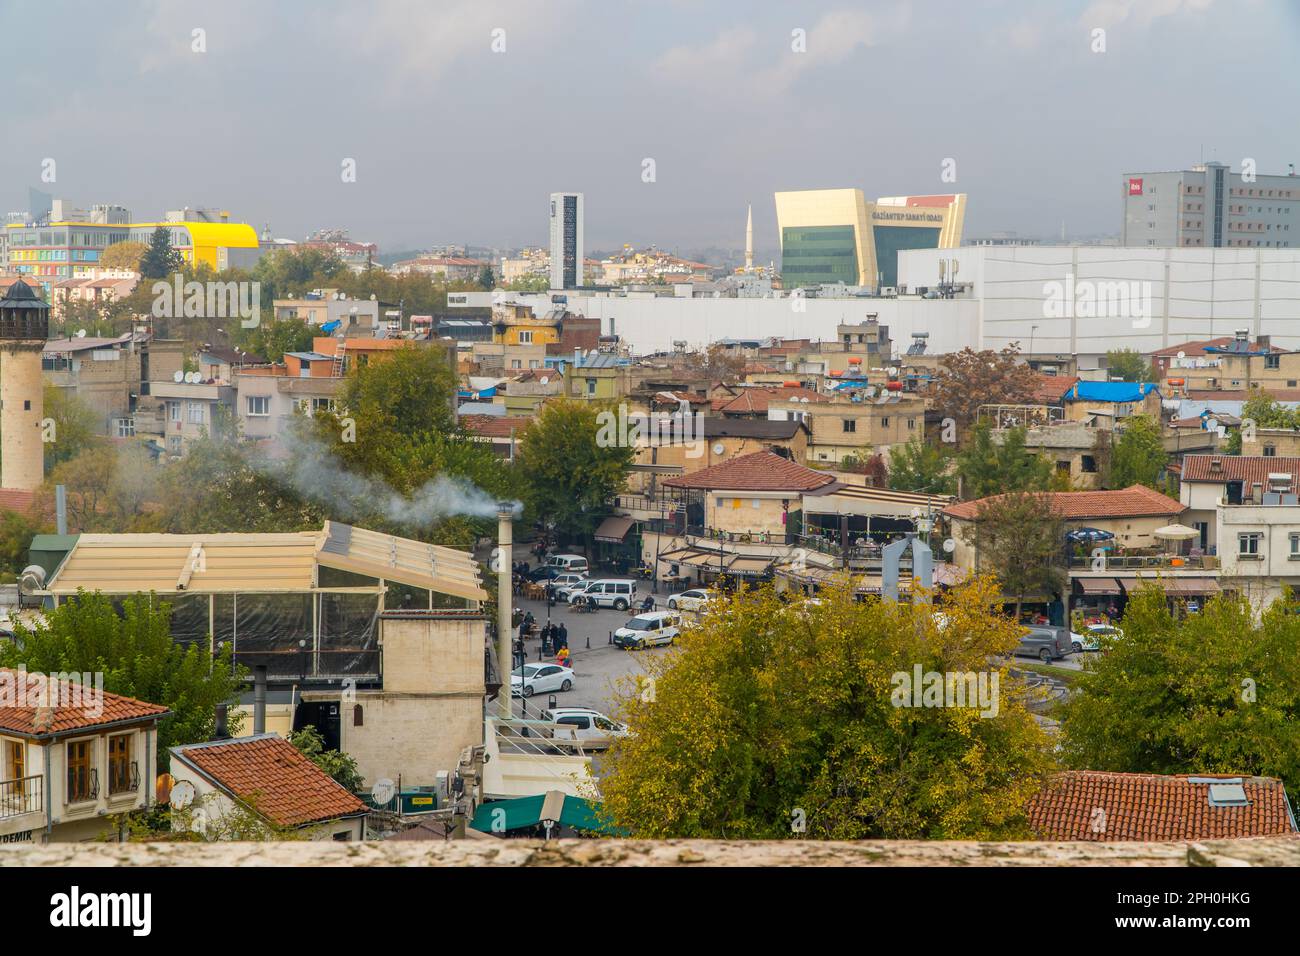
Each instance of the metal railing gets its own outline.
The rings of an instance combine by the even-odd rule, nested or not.
[[[1219,557],[1212,555],[1186,556],[1165,554],[1155,555],[1107,555],[1098,557],[1070,555],[1068,568],[1081,570],[1094,569],[1099,571],[1152,569],[1211,570],[1219,568]]]
[[[44,811],[43,777],[38,774],[10,780],[0,781],[0,820],[25,814]]]

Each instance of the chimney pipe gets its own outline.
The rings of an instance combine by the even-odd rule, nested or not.
[[[62,483],[55,486],[56,498],[56,526],[58,535],[67,535],[67,514],[66,487]]]
[[[259,665],[254,668],[254,733],[260,735],[266,732],[267,673],[267,665]]]
[[[216,717],[216,721],[213,740],[222,740],[229,739],[227,715],[227,706],[225,703],[217,704],[215,711]]]
[[[498,709],[500,717],[508,719],[512,716],[511,703],[511,673],[513,669],[512,632],[513,537],[512,533],[513,505],[508,502],[498,502],[499,538],[497,556],[498,588],[498,617],[497,652],[499,676],[503,684],[498,693]]]

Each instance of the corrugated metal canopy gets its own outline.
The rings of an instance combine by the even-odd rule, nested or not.
[[[56,595],[74,594],[78,589],[116,594],[156,591],[203,593],[309,591],[316,585],[319,565],[480,601],[488,596],[481,586],[477,562],[466,552],[329,522],[322,531],[287,533],[169,534],[82,534],[45,590]]]

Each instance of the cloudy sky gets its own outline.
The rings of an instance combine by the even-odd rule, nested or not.
[[[1300,159],[1300,4],[1293,0],[915,0],[909,3],[548,0],[373,0],[367,3],[320,0],[114,0],[4,0],[0,7],[7,66],[6,143],[0,154],[0,206],[23,210],[29,185],[78,203],[121,202],[143,220],[182,205],[217,207],[280,236],[300,238],[314,228],[339,226],[392,250],[449,242],[501,245],[545,243],[548,193],[571,189],[585,192],[588,249],[651,243],[684,250],[742,245],[746,202],[753,202],[759,253],[777,247],[773,190],[859,186],[870,196],[962,190],[970,195],[966,236],[998,231],[1077,236],[1118,232],[1120,176],[1125,172],[1186,168],[1204,157],[1279,173]],[[41,187],[41,163],[54,158],[57,182]],[[956,161],[956,184],[939,178],[948,157]],[[342,182],[342,163],[356,162],[356,182]],[[645,159],[654,160],[654,183],[642,181]],[[1093,52],[1095,30],[1104,30],[1105,52]],[[194,52],[196,28],[207,51]]]

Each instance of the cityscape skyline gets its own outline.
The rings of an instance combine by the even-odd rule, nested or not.
[[[586,247],[743,248],[745,206],[753,202],[756,254],[779,248],[773,194],[790,189],[861,187],[879,196],[963,192],[972,197],[965,235],[1009,232],[1034,237],[1116,235],[1122,208],[1115,185],[1126,171],[1184,169],[1199,161],[1256,162],[1261,173],[1282,173],[1300,156],[1287,125],[1269,120],[1300,84],[1269,66],[1294,48],[1300,24],[1295,7],[1258,0],[1241,7],[1199,0],[1151,5],[1079,2],[1048,11],[1011,1],[977,13],[937,2],[867,7],[817,2],[794,13],[770,6],[677,6],[671,25],[641,10],[615,13],[584,2],[551,4],[544,12],[513,4],[380,5],[360,31],[339,5],[324,4],[310,19],[291,3],[260,14],[237,2],[219,9],[139,1],[111,13],[94,9],[66,18],[61,2],[0,12],[4,33],[57,31],[68,47],[89,50],[74,72],[35,59],[16,75],[11,119],[25,131],[20,146],[0,157],[4,210],[21,209],[29,185],[81,203],[116,202],[149,216],[184,205],[230,209],[234,217],[293,239],[334,224],[392,251],[451,241],[507,248],[544,243],[547,197],[561,188],[586,194]],[[289,81],[302,90],[296,115],[270,115],[256,106],[268,86]],[[1210,55],[1236,78],[1230,87],[1193,68]],[[505,114],[476,111],[474,101],[527,104]],[[1252,43],[1221,44],[1245,20],[1256,34]],[[1057,115],[1057,129],[1033,129],[1026,117]],[[1105,52],[1092,52],[1095,29],[1105,30]],[[55,160],[55,182],[41,181],[46,159]],[[701,106],[699,90],[720,91]],[[355,182],[340,173],[353,160]]]

